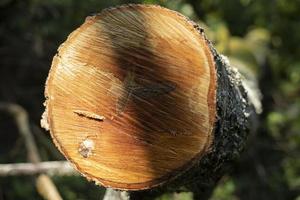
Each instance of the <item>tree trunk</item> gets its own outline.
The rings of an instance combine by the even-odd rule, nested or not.
[[[80,173],[99,184],[121,190],[133,190],[125,196],[108,189],[105,199],[137,199],[152,198],[164,192],[180,190],[192,191],[195,199],[208,199],[215,184],[230,167],[233,161],[237,159],[244,146],[256,114],[238,72],[229,66],[227,59],[219,55],[205,36],[203,30],[194,23],[176,12],[156,6],[130,5],[108,9],[95,16],[89,17],[83,25],[71,34],[67,40],[59,49],[58,53],[54,58],[46,86],[46,109],[42,121],[42,126],[49,129],[55,144]]]
[[[202,200],[209,199],[212,193],[214,188],[221,177],[228,172],[234,163],[239,157],[247,142],[247,138],[249,134],[254,133],[258,124],[257,119],[257,114],[256,109],[248,97],[241,76],[236,69],[229,65],[227,58],[217,53],[210,42],[208,40],[212,54],[214,55],[214,60],[216,64],[218,86],[217,87],[217,119],[214,130],[214,140],[211,147],[211,151],[201,159],[189,170],[176,179],[161,188],[152,190],[135,192],[130,192],[131,199],[151,199],[165,192],[173,192],[181,188],[186,188],[188,192],[192,190],[194,199],[200,199]]]

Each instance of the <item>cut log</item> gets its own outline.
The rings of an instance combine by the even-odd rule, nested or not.
[[[197,185],[211,181],[215,182],[224,173],[218,169],[223,169],[224,164],[238,155],[244,145],[247,134],[249,111],[252,110],[239,77],[216,52],[205,36],[202,29],[179,13],[158,6],[128,5],[115,8],[106,9],[99,14],[87,18],[84,24],[72,33],[59,49],[53,61],[46,84],[45,97],[46,110],[43,116],[42,125],[50,130],[51,135],[57,147],[79,172],[89,179],[106,187],[125,190],[139,190],[151,188],[172,181],[177,186],[185,185],[192,190]]]

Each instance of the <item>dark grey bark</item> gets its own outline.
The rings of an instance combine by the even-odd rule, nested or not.
[[[222,176],[230,170],[246,145],[247,138],[250,133],[255,131],[257,124],[257,114],[253,104],[247,95],[247,92],[243,83],[241,75],[234,68],[230,66],[226,58],[217,53],[210,41],[207,40],[214,58],[217,74],[217,113],[214,134],[214,140],[209,153],[204,156],[191,168],[175,179],[164,185],[150,190],[130,192],[128,199],[133,200],[152,199],[166,192],[172,192],[189,191],[193,192],[194,199],[199,199],[203,200],[208,199],[211,195],[215,186]],[[202,29],[198,28],[199,32],[203,34]],[[110,199],[114,200],[118,199]]]

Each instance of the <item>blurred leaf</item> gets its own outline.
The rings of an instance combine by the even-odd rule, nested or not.
[[[228,179],[223,179],[223,180],[214,191],[213,196],[212,195],[211,200],[238,200],[238,199],[234,194],[235,189],[235,185],[233,181],[234,180]]]

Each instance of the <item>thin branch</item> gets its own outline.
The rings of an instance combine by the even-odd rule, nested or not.
[[[28,160],[34,164],[38,164],[41,160],[38,152],[38,148],[37,147],[30,129],[28,115],[25,109],[19,105],[16,104],[0,102],[0,109],[9,113],[14,117],[16,123],[20,133],[23,137],[25,141],[26,148],[28,153]],[[37,177],[36,182],[36,186],[40,195],[46,200],[62,200],[62,199],[57,189],[52,181],[47,175],[41,174]]]
[[[57,193],[57,189],[53,182],[48,176],[44,174],[40,174],[42,175],[39,175],[36,181],[36,185],[38,193],[45,199],[50,200],[62,200],[62,198],[58,192]],[[47,185],[47,187],[44,186]]]
[[[24,163],[4,164],[0,164],[0,177],[7,176],[29,175],[33,175],[41,173],[45,173],[52,176],[55,175],[61,176],[68,175],[78,175],[78,174],[73,168],[68,161],[49,161],[47,162],[42,162],[34,164],[35,163]]]
[[[28,160],[33,163],[37,163],[40,162],[40,159],[36,145],[30,129],[29,124],[28,115],[24,108],[16,104],[0,102],[0,110],[2,110],[11,114],[14,118],[20,133],[25,141],[26,148],[28,152]]]

